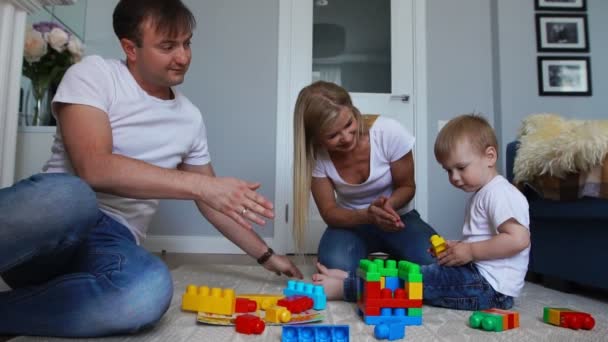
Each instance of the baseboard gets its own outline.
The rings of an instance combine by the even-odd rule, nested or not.
[[[146,249],[152,252],[160,252],[164,251],[172,253],[186,253],[221,254],[245,254],[242,250],[226,238],[221,236],[216,237],[194,236],[182,236],[160,235],[149,235],[142,244]],[[270,246],[272,246],[273,238],[264,238],[264,241]]]

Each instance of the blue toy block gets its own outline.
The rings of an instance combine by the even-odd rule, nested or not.
[[[360,309],[357,311],[367,325],[377,325],[381,323],[400,323],[406,325],[422,325],[422,316],[405,316],[405,309],[396,309],[392,310],[389,308],[381,308],[381,315],[379,316],[364,315]]]
[[[349,342],[349,325],[284,325],[282,328],[282,336],[281,341],[284,342]]]
[[[379,324],[374,328],[374,334],[376,339],[387,339],[391,341],[405,338],[405,332],[406,328],[404,324],[400,323],[389,323],[383,322]]]
[[[287,288],[283,292],[285,296],[301,295],[309,297],[313,300],[313,309],[318,310],[324,310],[326,306],[326,296],[323,287],[319,285],[315,285],[298,281],[292,280],[287,281]]]
[[[394,292],[397,288],[400,288],[399,283],[399,278],[397,277],[387,277],[389,276],[385,277],[385,288],[389,288],[390,290]]]

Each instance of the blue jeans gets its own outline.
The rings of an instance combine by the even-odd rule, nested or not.
[[[423,265],[433,263],[434,260],[427,250],[430,246],[429,237],[436,233],[428,224],[421,219],[417,211],[413,210],[401,216],[406,228],[397,232],[386,232],[374,225],[362,225],[352,228],[340,228],[328,227],[324,233],[319,244],[318,253],[319,262],[329,268],[345,270],[349,275],[344,282],[344,301],[356,301],[356,272],[360,259],[366,259],[371,252],[383,252],[389,254],[392,259],[399,260],[406,260]]]
[[[476,266],[472,263],[457,267],[453,267],[441,266],[436,263],[420,267],[423,275],[423,300],[425,304],[453,309],[477,311],[491,308],[510,309],[513,305],[513,297],[502,294],[494,290],[492,287],[479,272]]]
[[[93,337],[136,332],[156,323],[168,308],[173,294],[171,275],[163,262],[139,246],[128,229],[101,212],[98,208],[95,194],[88,185],[76,177],[65,174],[39,174],[0,190],[0,275],[13,290],[0,293],[0,335],[33,335],[75,337]]]

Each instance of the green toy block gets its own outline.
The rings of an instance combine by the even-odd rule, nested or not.
[[[407,308],[407,316],[413,316],[418,317],[422,316],[422,308]]]
[[[469,323],[472,328],[488,331],[500,332],[504,330],[503,323],[503,316],[480,311],[476,311],[471,315],[469,319]]]
[[[378,270],[378,265],[370,260],[362,259],[359,264],[359,268],[357,270],[357,275],[366,281],[380,281],[380,274]]]
[[[386,260],[385,265],[380,270],[380,275],[386,277],[397,277],[398,275],[398,270],[396,266],[397,265],[395,260]]]
[[[407,282],[422,282],[422,275],[420,272],[420,267],[418,264],[403,260],[398,262],[398,277],[403,280]]]

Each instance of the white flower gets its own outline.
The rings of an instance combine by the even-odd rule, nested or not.
[[[47,44],[43,37],[41,33],[31,28],[26,32],[24,48],[24,57],[26,61],[30,63],[40,61],[41,57],[45,55],[47,51]]]
[[[67,32],[59,28],[53,28],[47,35],[46,37],[49,44],[53,49],[59,52],[63,52],[68,44],[69,36]]]
[[[82,43],[75,35],[71,35],[68,42],[67,47],[68,51],[71,53],[73,62],[75,63],[80,61],[82,57],[84,48]]]

